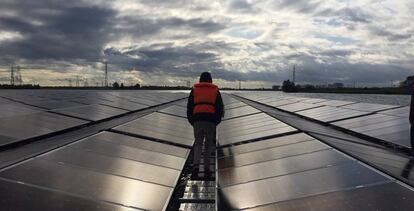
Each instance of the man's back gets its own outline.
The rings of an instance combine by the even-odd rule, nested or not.
[[[193,159],[193,165],[192,178],[193,180],[198,178],[199,169],[202,152],[202,147],[204,144],[204,163],[210,163],[211,155],[215,148],[216,130],[216,126],[220,123],[224,113],[224,107],[220,92],[217,86],[213,84],[211,76],[207,71],[201,74],[199,83],[195,84],[189,96],[187,106],[187,116],[188,120],[194,129],[194,135],[195,139],[193,151],[194,158]],[[205,179],[211,179],[212,173],[213,172],[209,165],[204,165],[204,173]]]

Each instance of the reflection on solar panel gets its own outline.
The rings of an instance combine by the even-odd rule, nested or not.
[[[315,139],[302,133],[298,133],[298,134],[291,135],[287,135],[282,137],[272,138],[246,144],[232,146],[224,148],[220,148],[217,152],[218,154],[218,158],[224,157],[251,152],[275,147],[279,146],[283,146],[297,143],[309,141]]]
[[[40,186],[46,188],[50,191],[58,191],[94,199],[136,208],[155,210],[161,210],[165,207],[174,188],[187,157],[189,150],[151,141],[113,133],[104,132],[76,143],[44,155],[25,163],[4,171],[0,173],[0,177],[9,179],[13,181],[22,181],[26,184]],[[140,196],[131,198],[125,196]]]
[[[79,210],[98,211],[111,211],[115,210],[130,211],[136,211],[136,209],[124,207],[116,204],[93,200],[90,200],[76,196],[69,195],[64,193],[52,190],[48,190],[15,182],[0,180],[0,194],[2,197],[2,201],[0,205],[4,210],[71,210],[75,209]]]
[[[378,113],[389,115],[403,117],[408,118],[409,116],[410,108],[406,106],[407,107],[396,108],[398,109],[392,109],[380,112]]]
[[[364,103],[356,103],[354,104],[353,104],[342,106],[342,108],[346,108],[351,109],[362,111],[372,112],[384,110],[395,108],[399,107],[395,105],[384,105],[380,104]]]
[[[284,99],[280,99],[282,100],[279,100],[267,103],[266,104],[274,107],[278,107],[280,106],[292,104],[298,102],[298,100]]]
[[[248,105],[242,102],[234,102],[236,103],[227,104],[225,105],[225,109],[228,110],[241,107],[246,106]]]
[[[228,120],[221,123],[218,128],[218,139],[220,145],[225,145],[256,139],[262,137],[270,136],[290,132],[295,131],[295,129],[263,113],[261,113]]]
[[[281,106],[278,107],[279,109],[291,112],[294,112],[301,111],[313,108],[321,107],[321,105],[318,105],[310,103],[306,103],[298,102],[299,103],[295,103]]]
[[[127,113],[128,111],[115,108],[102,105],[94,104],[92,105],[88,105],[80,107],[76,107],[63,109],[57,109],[52,111],[56,113],[57,113],[71,116],[83,119],[85,119],[93,121],[98,121],[109,118],[119,115]]]
[[[154,113],[123,125],[114,128],[115,130],[132,134],[145,136],[177,144],[188,146],[192,146],[194,141],[193,131],[192,126],[188,123],[187,119],[166,114],[158,113]]]
[[[160,185],[153,184],[137,180],[99,172],[91,169],[81,168],[75,166],[62,164],[42,159],[36,159],[31,161],[6,170],[0,173],[0,177],[11,180],[23,182],[30,185],[35,185],[56,191],[65,192],[71,194],[113,203],[133,207],[152,210],[162,210],[165,205],[172,190],[172,188]]]
[[[65,101],[53,100],[49,100],[47,101],[44,100],[40,101],[33,101],[27,104],[47,109],[57,109],[68,108],[72,107],[83,106],[84,104],[79,103],[71,101]]]
[[[253,208],[245,210],[258,211],[291,210],[309,210],[310,208],[321,211],[338,210],[346,209],[347,210],[411,210],[413,205],[411,204],[414,199],[411,191],[399,184],[392,182],[394,183],[388,183],[348,190],[339,191],[313,196],[309,196],[302,198],[291,200]]]
[[[245,107],[240,107],[228,110],[225,111],[225,115],[223,120],[231,119],[232,118],[236,118],[242,116],[258,113],[260,113],[260,111],[250,106],[243,106]]]
[[[355,110],[347,109],[337,107],[327,106],[323,106],[325,107],[320,107],[306,110],[297,112],[297,114],[310,118],[321,121],[326,122],[330,122],[348,118],[364,115],[369,113],[367,112],[359,111]]]
[[[410,147],[410,126],[409,119],[405,117],[393,116],[386,115],[382,114],[375,114],[337,122],[333,123],[334,124],[341,127],[369,136],[377,138],[392,143],[408,147]]]
[[[47,134],[56,132],[85,124],[88,122],[77,119],[46,112],[39,112],[37,113],[0,118],[0,145],[10,144],[10,143]]]
[[[160,110],[159,112],[167,114],[169,114],[177,116],[184,117],[186,118],[187,116],[187,108],[185,107],[174,105],[172,106],[171,106],[167,108]]]
[[[306,196],[319,194],[329,192],[355,188],[362,185],[371,185],[389,181],[389,179],[379,174],[356,162],[346,162],[342,164],[324,168],[316,169],[280,176],[226,187],[219,189],[227,200],[229,205],[233,209],[241,209],[290,200]]]
[[[135,103],[130,101],[119,99],[114,100],[116,101],[111,101],[101,102],[100,104],[109,106],[113,107],[130,111],[134,111],[149,107],[147,105]]]
[[[42,109],[25,105],[24,104],[16,103],[12,102],[14,103],[0,104],[0,118],[9,117],[13,116],[31,114],[36,113],[42,111]]]
[[[338,107],[339,106],[343,106],[353,104],[357,102],[344,101],[338,100],[327,100],[329,101],[324,101],[316,103],[317,104],[328,106],[334,106]]]

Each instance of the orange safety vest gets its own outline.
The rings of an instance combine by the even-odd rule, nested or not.
[[[215,106],[218,89],[219,88],[215,85],[211,83],[204,82],[200,82],[200,83],[195,84],[193,89],[194,105],[193,114],[202,113],[215,113]]]

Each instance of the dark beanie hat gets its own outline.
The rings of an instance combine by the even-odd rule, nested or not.
[[[212,83],[212,78],[210,73],[208,72],[203,72],[200,77],[199,82],[205,82]]]

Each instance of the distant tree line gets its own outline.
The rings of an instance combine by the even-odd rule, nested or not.
[[[40,87],[40,85],[33,85],[29,84],[19,85],[14,85],[4,84],[0,84],[0,89],[39,89]]]

